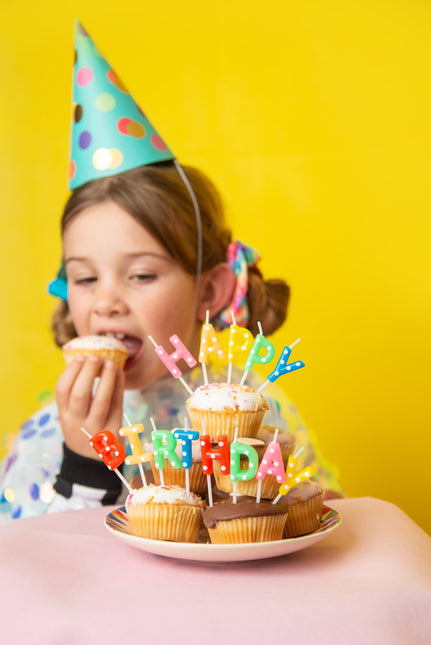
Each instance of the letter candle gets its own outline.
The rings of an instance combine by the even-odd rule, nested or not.
[[[272,342],[266,339],[263,334],[261,323],[258,322],[259,333],[255,337],[254,343],[245,364],[245,370],[241,380],[240,385],[244,384],[247,377],[248,373],[252,368],[255,363],[264,364],[271,362],[275,355],[275,348]],[[263,348],[267,352],[264,354],[259,354]]]
[[[261,462],[256,475],[258,482],[257,492],[260,502],[261,486],[262,480],[268,475],[272,475],[276,477],[278,483],[283,483],[286,478],[280,445],[277,440],[279,430],[277,428],[274,433],[274,438],[268,445]]]
[[[236,431],[234,441],[230,446],[230,457],[231,463],[230,472],[230,478],[236,491],[236,481],[248,481],[256,475],[259,463],[258,452],[250,445],[244,444],[239,440],[237,438],[237,429]],[[241,455],[248,457],[248,466],[247,470],[242,470],[240,465]]]
[[[170,342],[174,345],[175,349],[173,353],[169,355],[162,345],[158,345],[150,335],[148,337],[153,344],[156,353],[160,359],[168,369],[174,378],[179,380],[189,393],[190,394],[194,393],[182,377],[182,373],[176,364],[178,360],[183,359],[189,367],[195,366],[197,362],[196,360],[182,342],[177,335],[173,335],[169,338]]]
[[[213,472],[213,460],[217,458],[220,462],[220,467],[223,474],[229,474],[230,470],[229,442],[227,435],[219,435],[217,439],[218,441],[218,450],[212,449],[210,436],[206,432],[204,423],[202,423],[202,434],[200,437],[200,441],[202,460],[202,468],[205,475],[206,473],[209,498],[209,505],[213,506],[211,482],[211,475]]]
[[[160,479],[160,485],[163,486],[164,486],[164,477],[163,473],[164,461],[163,459],[163,466],[161,469],[159,468],[158,467]],[[157,432],[157,430],[153,417],[150,417],[150,421],[154,432]],[[156,463],[156,467],[157,467],[157,463],[155,462]],[[152,437],[152,432],[151,435]]]
[[[276,504],[283,495],[286,495],[289,490],[301,482],[311,478],[315,473],[315,469],[311,466],[302,470],[298,473],[296,473],[297,458],[304,448],[302,448],[294,455],[289,455],[286,471],[286,481],[279,487],[279,493],[271,503]]]
[[[220,342],[213,327],[209,322],[209,312],[207,309],[206,314],[206,321],[202,327],[199,354],[199,361],[201,362],[205,385],[208,385],[208,379],[206,365],[209,354],[217,354],[220,359],[224,358],[225,355]]]
[[[285,346],[280,356],[275,369],[268,377],[268,379],[257,389],[257,393],[263,390],[270,382],[274,382],[281,376],[290,372],[293,372],[306,366],[302,361],[297,361],[293,363],[287,363],[292,349],[301,339],[299,337],[296,341],[289,346]]]
[[[231,383],[232,371],[232,362],[235,353],[245,352],[253,338],[251,332],[246,328],[236,325],[234,314],[235,313],[231,312],[233,322],[230,326],[229,346],[228,355],[228,370],[227,383]]]
[[[188,494],[190,491],[189,474],[189,470],[192,466],[192,441],[199,438],[199,432],[187,429],[187,419],[185,419],[185,429],[174,429],[173,434],[174,438],[181,441],[181,456],[182,466],[185,470],[186,490]]]
[[[144,427],[142,423],[132,425],[126,414],[122,413],[128,425],[129,426],[120,428],[119,432],[120,436],[127,436],[132,453],[132,455],[126,456],[125,461],[126,465],[131,465],[138,464],[138,466],[143,486],[146,488],[147,484],[142,464],[151,459],[151,454],[147,452],[143,453],[139,437],[140,433],[144,432]]]
[[[90,444],[104,462],[108,469],[114,471],[131,494],[132,489],[122,474],[118,469],[118,466],[123,462],[126,455],[124,448],[118,441],[117,443],[115,436],[109,431],[101,431],[92,437],[82,426],[81,430],[89,439]]]

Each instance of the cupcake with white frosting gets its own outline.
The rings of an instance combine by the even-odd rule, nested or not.
[[[166,540],[178,542],[195,542],[202,523],[202,509],[205,503],[198,495],[188,492],[184,488],[174,485],[156,486],[152,484],[132,491],[127,498],[126,505],[130,533],[137,536],[151,539]]]
[[[251,388],[247,386],[235,384],[222,383],[204,385],[196,389],[187,402],[187,408],[193,428],[201,433],[209,434],[215,441],[219,435],[227,435],[230,442],[234,439],[235,432],[237,428],[239,437],[256,437],[258,431],[268,406],[262,395]]]

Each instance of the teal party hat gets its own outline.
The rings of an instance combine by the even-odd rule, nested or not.
[[[71,135],[71,152],[69,186],[72,190],[94,179],[114,175],[139,166],[176,159],[173,154],[122,83],[116,73],[102,55],[82,25],[76,20],[75,25],[75,40],[76,58],[73,77],[73,117]]]

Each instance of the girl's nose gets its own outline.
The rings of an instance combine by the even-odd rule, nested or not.
[[[127,311],[127,305],[122,295],[120,287],[117,285],[99,285],[96,291],[93,308],[94,312],[98,315],[101,316],[124,315]]]

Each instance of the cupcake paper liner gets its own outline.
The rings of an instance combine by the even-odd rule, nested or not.
[[[226,475],[221,472],[220,464],[217,460],[213,460],[213,471],[217,487],[220,491],[231,494],[233,493],[233,483],[230,478],[230,475]],[[261,499],[273,499],[278,495],[280,485],[277,481],[275,476],[268,475],[262,480],[261,493]],[[254,476],[251,480],[245,481],[236,481],[236,491],[237,495],[245,495],[255,497],[257,496],[257,489],[258,481]]]
[[[175,541],[176,542],[196,542],[197,537],[202,522],[201,509],[199,506],[195,506],[149,503],[151,504],[139,504],[127,507],[127,513],[129,524],[130,533],[137,536],[151,539]]]
[[[199,494],[207,492],[207,480],[202,468],[202,461],[194,462],[189,470],[189,478],[190,490],[195,493]],[[169,485],[174,484],[178,485],[184,488],[186,487],[185,477],[186,479],[185,468],[173,468],[171,464],[165,459],[165,467],[163,470],[164,483]],[[151,459],[151,465],[155,484],[160,485],[160,471],[155,466],[154,459]]]
[[[288,514],[284,532],[284,537],[289,538],[310,533],[318,529],[321,523],[322,511],[324,492],[304,501],[299,501],[293,505],[285,506],[288,510]]]
[[[205,428],[205,432],[215,439],[221,434],[227,435],[230,442],[234,440],[235,431],[238,427],[238,437],[246,437],[255,438],[264,416],[267,410],[247,411],[236,412],[232,411],[217,412],[210,410],[200,410],[188,408],[189,415],[193,429],[202,434],[203,423]]]
[[[248,543],[281,540],[283,536],[283,531],[286,520],[287,514],[256,517],[249,517],[218,521],[215,527],[207,529],[210,536],[211,543],[216,544]]]

